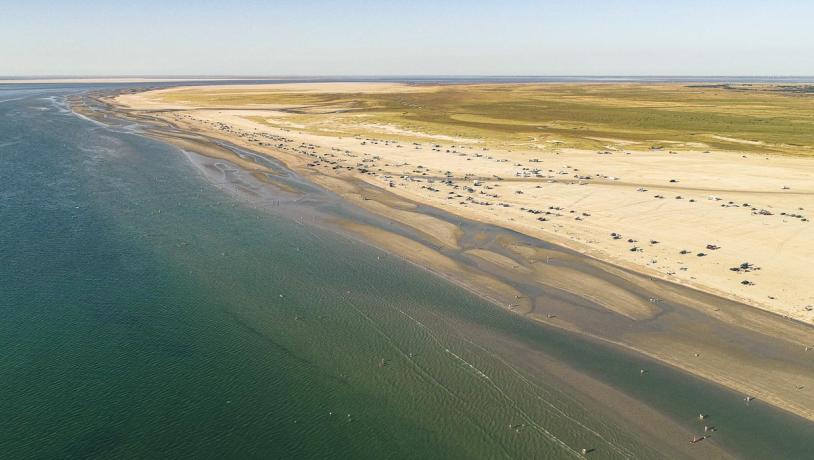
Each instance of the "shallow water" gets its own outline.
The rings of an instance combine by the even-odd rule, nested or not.
[[[652,362],[646,384],[638,375],[642,358],[535,324],[510,314],[441,279],[358,242],[283,214],[261,210],[219,189],[176,148],[118,129],[112,129],[75,116],[66,109],[62,96],[79,89],[50,87],[20,90],[0,88],[0,400],[0,456],[7,458],[179,457],[528,458],[576,457],[581,448],[593,448],[592,458],[674,457],[649,437],[632,431],[554,375],[523,362],[534,358],[566,363],[644,402],[687,427],[698,428],[697,412],[708,411],[719,428],[714,442],[747,458],[804,458],[814,437],[812,425],[761,404],[746,408],[740,396]]]

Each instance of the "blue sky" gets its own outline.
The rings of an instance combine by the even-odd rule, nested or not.
[[[577,0],[563,1],[480,0],[460,1],[260,0],[134,0],[127,2],[94,0],[26,1],[0,0],[0,75],[566,75],[814,75],[814,0],[742,1]]]

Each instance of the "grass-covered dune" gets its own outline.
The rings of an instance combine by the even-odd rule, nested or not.
[[[280,107],[291,115],[286,119],[291,125],[306,130],[330,131],[334,134],[363,135],[371,133],[370,126],[385,125],[399,128],[393,133],[408,139],[411,132],[480,139],[486,143],[520,146],[541,144],[580,148],[602,148],[608,144],[675,149],[711,149],[790,154],[814,154],[814,97],[808,87],[769,85],[587,84],[493,84],[489,85],[447,85],[389,86],[377,91],[355,91],[355,87],[323,86],[321,90],[304,90],[284,85],[250,89],[220,88],[177,90],[163,93],[162,102],[193,104],[200,107],[257,108]]]

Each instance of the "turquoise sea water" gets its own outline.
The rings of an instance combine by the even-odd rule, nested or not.
[[[119,129],[110,129],[71,114],[62,98],[80,88],[8,87],[0,90],[0,415],[0,458],[574,458],[585,447],[593,458],[673,458],[650,438],[621,425],[555,376],[526,364],[540,353],[602,380],[691,428],[699,411],[715,413],[716,443],[743,456],[757,458],[804,458],[814,435],[811,425],[765,406],[745,407],[739,396],[651,362],[650,385],[643,385],[637,371],[643,359],[525,321],[415,267],[352,240],[284,216],[258,210],[222,192],[198,172],[178,149]]]

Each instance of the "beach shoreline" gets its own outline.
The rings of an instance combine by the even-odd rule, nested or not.
[[[423,203],[397,195],[357,178],[339,178],[319,173],[307,166],[309,159],[278,149],[259,149],[238,137],[182,125],[159,114],[137,111],[137,116],[172,124],[179,131],[224,141],[276,158],[307,179],[329,189],[351,203],[388,219],[392,219],[423,234],[422,238],[416,239],[346,222],[338,224],[346,231],[475,292],[498,305],[534,320],[622,346],[746,394],[754,394],[760,399],[814,421],[810,396],[783,386],[783,379],[797,381],[796,385],[814,386],[814,373],[805,360],[802,343],[811,332],[809,326],[757,310],[748,312],[743,305],[667,283],[591,258],[555,248],[540,248],[515,236],[489,249],[462,248],[461,236],[447,230],[442,218],[426,215]],[[540,283],[541,279],[552,279],[560,277],[581,288],[575,291],[564,284],[547,286],[545,292],[518,292],[516,284]],[[584,311],[574,312],[563,306],[547,304],[546,293],[561,296],[575,296],[590,305]],[[782,363],[775,378],[764,376],[751,383],[740,378],[767,366],[779,358]],[[745,343],[761,343],[769,348],[758,357],[745,356],[739,348]],[[698,344],[705,339],[705,329],[713,326],[722,328],[721,337],[706,338],[709,343]],[[671,335],[663,336],[653,332],[671,324],[681,326]],[[549,261],[553,259],[566,261],[551,269]],[[118,107],[126,117],[135,115],[128,108]],[[724,339],[736,338],[734,346],[727,346]],[[512,269],[522,266],[526,272],[518,275]],[[619,330],[610,335],[606,330],[609,325]],[[652,302],[655,297],[657,292],[669,294]],[[629,331],[632,321],[640,330]],[[705,359],[697,361],[699,350]],[[684,348],[678,355],[676,346]]]
[[[216,89],[216,108],[189,98],[211,89],[173,88],[122,95],[113,102],[134,110],[159,115],[179,126],[280,156],[325,176],[351,176],[410,200],[468,218],[497,225],[539,238],[653,277],[668,280],[814,325],[814,293],[806,285],[811,271],[807,261],[814,256],[814,238],[807,236],[809,203],[814,199],[814,162],[808,157],[774,152],[770,157],[759,153],[764,143],[710,134],[709,139],[725,139],[731,148],[755,148],[755,152],[715,149],[698,141],[680,143],[666,140],[655,150],[651,144],[589,135],[580,142],[599,143],[601,150],[571,147],[551,138],[517,146],[514,140],[495,143],[486,138],[447,135],[366,122],[364,110],[350,109],[333,102],[308,102],[325,94],[358,95],[377,99],[390,92],[401,97],[426,97],[439,89],[433,86],[384,83],[310,83],[273,85],[225,85]],[[268,102],[270,88],[287,95],[297,96],[288,105]],[[509,123],[480,117],[478,123]],[[353,135],[353,130],[362,128],[371,136]],[[253,97],[261,97],[256,105],[243,103]],[[793,148],[794,152],[807,152],[806,147]],[[552,84],[545,87],[572,86]]]

